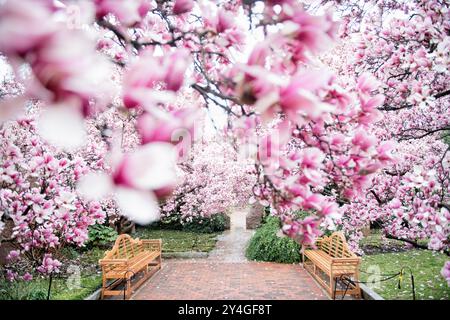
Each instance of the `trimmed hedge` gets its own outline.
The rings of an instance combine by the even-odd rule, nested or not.
[[[280,228],[280,221],[278,217],[269,216],[261,227],[257,229],[254,235],[251,239],[247,248],[246,253],[247,258],[251,260],[262,261],[285,263],[296,263],[301,262],[300,245],[290,238],[276,236]]]
[[[218,213],[207,217],[197,217],[193,219],[193,221],[182,224],[180,221],[180,216],[174,214],[164,218],[160,221],[149,226],[152,229],[161,229],[176,230],[180,230],[188,232],[205,233],[210,233],[221,232],[225,230],[227,226],[227,218],[225,213]]]

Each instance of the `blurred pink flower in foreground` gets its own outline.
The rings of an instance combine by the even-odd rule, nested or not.
[[[147,224],[159,219],[160,212],[155,192],[163,190],[171,190],[176,186],[177,178],[175,173],[176,159],[176,149],[172,144],[164,142],[154,142],[140,146],[132,152],[119,155],[113,161],[113,171],[112,176],[94,172],[85,176],[80,182],[78,188],[80,192],[86,199],[99,200],[109,195],[114,196],[121,210],[123,215],[140,224]]]
[[[192,0],[175,0],[174,2],[173,13],[176,15],[182,14],[188,12],[192,10],[194,6],[194,1]]]

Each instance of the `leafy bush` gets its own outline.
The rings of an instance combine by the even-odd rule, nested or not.
[[[104,225],[96,224],[94,225],[89,227],[88,234],[89,237],[87,243],[88,246],[108,246],[113,242],[114,242],[118,235],[116,231],[112,228]]]
[[[178,215],[174,214],[163,218],[158,224],[153,224],[149,227],[152,229],[160,229],[181,230],[190,232],[203,233],[212,233],[224,231],[226,228],[227,218],[225,213],[219,213],[213,215],[209,217],[204,218],[200,217],[193,218],[193,220],[182,224],[181,219]]]
[[[172,213],[172,214],[164,216],[162,216],[160,221],[150,224],[152,225],[147,226],[152,229],[161,229],[178,230],[182,230],[183,226],[181,222],[181,216],[180,214]]]
[[[183,224],[183,230],[186,231],[201,233],[209,233],[220,232],[225,230],[226,222],[226,215],[223,213],[213,215],[208,218],[196,218],[191,222]]]
[[[32,282],[18,281],[11,282],[7,280],[3,277],[0,277],[0,300],[47,300],[47,293],[45,289],[35,286]]]
[[[300,246],[293,239],[286,237],[279,237],[277,234],[280,228],[280,221],[278,217],[269,216],[265,219],[265,223],[259,228],[251,239],[246,251],[247,258],[251,260],[285,263],[297,263],[301,261]]]

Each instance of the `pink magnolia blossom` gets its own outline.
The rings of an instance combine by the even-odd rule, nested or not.
[[[22,280],[26,281],[30,281],[34,278],[33,277],[30,273],[26,272],[22,277]]]
[[[146,0],[125,0],[121,1],[111,0],[95,0],[96,10],[96,14],[98,18],[102,18],[109,13],[114,14],[118,19],[118,20],[126,26],[132,26],[140,22],[143,17],[147,14],[151,7],[150,1]]]
[[[40,273],[47,274],[58,273],[60,272],[61,262],[56,259],[53,259],[51,254],[46,254],[43,260],[42,265],[37,268],[37,269]]]
[[[51,18],[51,0],[45,0],[37,2],[28,0],[20,1],[9,0],[3,2],[0,6],[0,51],[10,54],[24,55],[30,50],[34,49],[40,44],[56,30],[56,26],[49,21]],[[33,10],[29,9],[33,6]]]
[[[175,0],[175,2],[173,8],[173,13],[176,15],[182,14],[188,12],[192,10],[194,6],[194,1],[192,0]]]
[[[79,192],[87,199],[103,200],[108,196],[113,195],[121,211],[121,214],[140,224],[146,224],[158,220],[160,214],[155,193],[157,191],[159,195],[165,195],[176,186],[177,178],[175,174],[176,156],[176,152],[175,148],[172,144],[165,142],[154,142],[140,146],[131,152],[118,155],[113,164],[112,172],[111,176],[101,173],[92,172],[82,179],[78,185]],[[93,191],[92,183],[97,187]]]
[[[295,10],[285,10],[284,15],[284,29],[282,32],[293,39],[298,42],[297,47],[298,53],[301,57],[305,49],[314,53],[322,51],[328,48],[331,44],[335,35],[337,27],[337,23],[332,20],[331,14],[327,14],[323,16],[314,16],[307,13],[306,11],[293,9]]]
[[[185,72],[189,62],[188,51],[180,49],[163,57],[153,57],[150,52],[146,52],[141,58],[134,63],[125,75],[124,82],[124,90],[123,99],[124,103],[127,108],[135,108],[138,106],[143,106],[149,108],[160,102],[168,102],[172,97],[170,92],[164,92],[163,93],[157,91],[158,86],[162,85],[164,89],[171,91],[178,91],[183,84]]]
[[[357,88],[361,93],[365,94],[369,94],[378,88],[380,84],[378,80],[373,76],[367,73],[363,73],[358,79]]]
[[[280,91],[280,106],[289,117],[291,119],[296,122],[301,121],[298,117],[307,117],[313,120],[319,119],[323,114],[334,110],[334,106],[322,102],[314,95],[309,91],[307,91],[297,85],[298,84],[294,82]]]
[[[20,255],[20,252],[17,250],[12,250],[8,253],[7,258],[7,260],[11,262],[12,262],[18,259]]]
[[[11,282],[13,282],[17,277],[18,276],[16,272],[13,271],[8,269],[6,272],[6,279]]]
[[[315,243],[317,237],[321,235],[321,233],[318,229],[318,221],[312,217],[308,217],[302,220],[292,221],[288,218],[283,221],[284,224],[282,230],[284,233],[298,241],[303,244],[307,244],[311,245]]]
[[[143,144],[159,141],[160,142],[169,142],[175,144],[179,142],[180,137],[183,139],[192,139],[194,134],[194,124],[198,117],[198,110],[191,108],[185,109],[176,109],[167,114],[153,115],[146,113],[139,117],[137,124],[137,129]],[[189,134],[189,138],[185,136]]]
[[[221,33],[225,31],[234,27],[234,18],[232,14],[228,11],[223,10],[219,10],[217,16],[217,23],[216,28],[217,32]]]
[[[165,72],[164,81],[168,90],[174,91],[178,91],[181,87],[183,85],[185,73],[190,61],[190,56],[189,51],[180,49],[174,52],[173,52],[167,56],[164,60],[165,68]]]

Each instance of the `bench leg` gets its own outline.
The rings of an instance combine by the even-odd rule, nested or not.
[[[131,278],[127,278],[126,281],[126,299],[129,299],[131,295],[132,288],[131,287]]]
[[[333,300],[335,300],[335,289],[337,288],[335,288],[337,284],[335,279],[333,275],[331,273],[330,276],[330,295]]]
[[[358,272],[359,265],[357,269],[354,278],[355,276],[355,286],[356,292],[355,296],[358,300],[359,299],[361,298],[361,291],[359,283],[360,279],[359,278],[359,270]]]
[[[102,301],[104,298],[104,293],[106,289],[106,279],[102,274],[102,284],[101,297]]]

